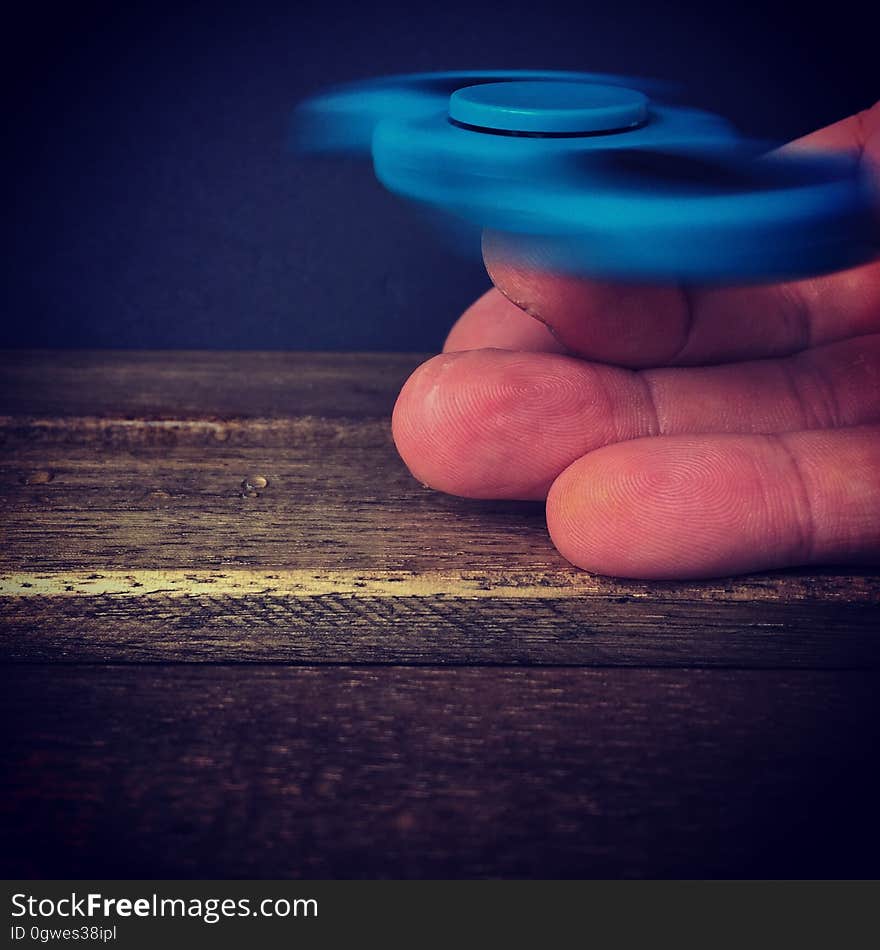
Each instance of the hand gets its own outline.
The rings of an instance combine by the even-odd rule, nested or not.
[[[682,287],[627,286],[524,270],[499,258],[489,235],[483,240],[486,265],[495,286],[468,309],[450,331],[443,353],[421,366],[405,384],[394,411],[393,430],[397,447],[413,474],[430,487],[472,498],[546,499],[548,527],[555,546],[571,563],[598,573],[641,578],[707,577],[797,565],[880,559],[880,262],[833,275],[776,285],[692,291]],[[880,183],[880,103],[791,145],[854,151]]]

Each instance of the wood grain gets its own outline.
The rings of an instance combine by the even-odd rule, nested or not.
[[[410,877],[877,876],[880,839],[876,753],[880,727],[880,576],[869,570],[794,571],[702,582],[631,582],[579,573],[562,560],[548,540],[540,504],[466,501],[428,491],[411,478],[395,454],[388,421],[395,394],[419,357],[375,354],[69,352],[0,354],[0,707],[7,732],[0,764],[0,866],[9,877]]]
[[[213,585],[246,583],[235,573],[215,578],[184,574],[159,582],[158,591],[175,582],[188,592],[177,595],[151,592],[148,575],[128,575],[126,583],[144,585],[145,593],[91,596],[74,591],[59,595],[0,598],[0,619],[6,630],[0,653],[5,661],[106,662],[201,662],[534,664],[663,667],[874,668],[880,666],[876,609],[866,605],[646,599],[577,594],[577,588],[544,590],[541,596],[522,596],[509,577],[497,579],[485,574],[479,594],[449,593],[449,585],[474,591],[475,581],[442,576],[441,594],[422,576],[351,574],[350,587],[331,574],[330,583],[339,585],[343,593],[307,593],[318,577],[279,584],[278,575],[263,576],[264,589],[242,594],[214,593]],[[357,583],[382,592],[365,595]],[[39,586],[41,575],[28,575]],[[62,573],[55,583],[72,579]]]
[[[0,407],[13,418],[99,418],[105,420],[211,420],[219,422],[263,418],[284,420],[300,416],[343,417],[384,417],[406,377],[424,357],[417,354],[214,351],[77,350],[27,351],[0,351]]]
[[[427,491],[408,475],[391,442],[388,419],[396,390],[419,357],[295,354],[27,353],[3,357],[0,483],[4,538],[0,558],[0,619],[6,630],[0,653],[6,660],[489,663],[532,663],[664,666],[877,667],[880,656],[880,579],[875,573],[792,572],[695,583],[629,583],[575,571],[558,556],[548,540],[540,504],[467,501]]]
[[[8,731],[2,778],[5,839],[0,860],[7,876],[113,877],[226,877],[697,876],[876,877],[880,869],[879,777],[872,760],[878,737],[878,674],[856,672],[437,669],[180,666],[7,667],[0,703]]]

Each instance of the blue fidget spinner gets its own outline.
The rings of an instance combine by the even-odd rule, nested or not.
[[[838,154],[803,151],[767,154],[768,143],[745,139],[722,117],[649,98],[663,94],[663,84],[584,72],[500,71],[415,74],[354,83],[332,89],[303,103],[295,112],[294,133],[297,146],[305,151],[370,153],[377,177],[390,190],[446,217],[500,233],[500,246],[527,264],[573,273],[634,280],[741,281],[800,277],[849,267],[875,256],[880,245],[870,189],[854,159]]]

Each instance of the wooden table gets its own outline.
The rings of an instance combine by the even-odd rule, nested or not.
[[[408,354],[9,352],[2,357],[2,579],[2,706],[7,729],[2,764],[2,871],[10,877],[877,876],[880,871],[877,760],[880,700],[880,580],[876,573],[796,572],[696,583],[623,582],[576,572],[553,551],[536,504],[476,502],[441,496],[415,483],[395,455],[387,422],[397,389],[419,359]]]

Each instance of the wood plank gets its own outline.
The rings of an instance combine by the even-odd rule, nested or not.
[[[385,416],[405,379],[425,356],[420,354],[227,351],[55,350],[28,351],[0,350],[0,411],[8,417],[139,419],[148,421],[200,419],[205,420],[284,419],[296,416],[352,417]]]
[[[880,873],[880,779],[873,765],[880,731],[878,673],[696,671],[230,667],[206,666],[5,667],[0,700],[8,732],[0,779],[4,836],[0,860],[8,877],[46,876],[63,878],[604,876],[875,877]]]
[[[428,491],[411,478],[394,451],[387,418],[397,387],[417,360],[408,356],[300,354],[80,353],[3,355],[0,473],[0,621],[5,628],[0,657],[7,660],[329,662],[416,662],[809,667],[876,667],[880,656],[880,576],[875,572],[824,571],[790,572],[690,583],[627,582],[574,571],[552,548],[538,503],[473,502]]]
[[[427,491],[410,477],[395,454],[387,421],[396,392],[418,358],[383,354],[69,353],[0,354],[0,703],[9,735],[0,769],[0,863],[7,875],[73,877],[876,876],[880,827],[873,753],[879,735],[880,577],[873,571],[797,571],[696,583],[633,583],[576,572],[551,548],[540,505],[465,501]]]
[[[573,582],[571,588],[537,587],[534,578],[482,575],[453,578],[447,573],[424,575],[348,573],[347,582],[337,574],[144,572],[124,575],[18,575],[9,587],[28,577],[33,590],[71,588],[64,593],[0,596],[0,623],[5,628],[0,659],[15,662],[199,662],[536,664],[657,667],[880,668],[877,608],[865,604],[731,600],[609,596]],[[82,593],[92,583],[103,591],[109,583],[113,593]]]

